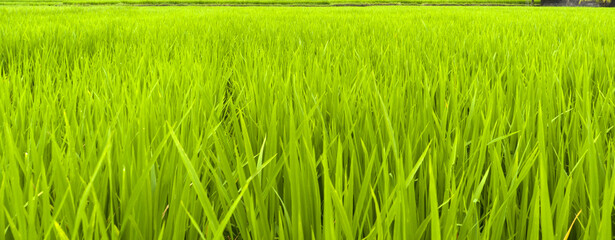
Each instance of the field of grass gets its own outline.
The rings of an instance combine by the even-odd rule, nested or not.
[[[612,9],[449,7],[294,8],[271,7],[4,7],[0,8],[0,226],[0,239],[529,239],[611,239],[615,193],[615,13]]]
[[[464,5],[530,5],[532,0],[47,0],[43,1],[35,0],[5,0],[0,2],[0,5],[84,5],[337,5],[360,4],[384,4],[407,5],[432,5],[437,4],[441,5],[445,4]],[[534,4],[540,4],[540,0],[536,0]]]

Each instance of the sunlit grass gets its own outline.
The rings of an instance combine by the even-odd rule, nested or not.
[[[0,206],[0,239],[486,239],[611,239],[615,178],[615,81],[615,11],[608,9],[500,8],[458,7],[294,8],[117,7],[1,7],[0,12]]]

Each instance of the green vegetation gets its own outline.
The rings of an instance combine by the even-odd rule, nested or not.
[[[503,5],[530,5],[532,0],[51,0],[47,1],[29,0],[5,0],[0,2],[0,5],[13,5],[17,4],[24,5],[336,5],[359,4],[372,4],[415,5],[444,4],[467,5],[490,5],[494,4]],[[539,0],[534,3],[539,4]]]
[[[0,226],[0,239],[501,239],[611,239],[615,193],[615,20],[612,9],[448,7],[296,8],[272,7],[1,7],[0,12]]]

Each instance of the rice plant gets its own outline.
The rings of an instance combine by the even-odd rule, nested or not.
[[[271,7],[36,7],[0,6],[0,195],[0,239],[509,239],[612,239],[615,195],[615,21],[613,9],[450,7],[293,8]]]

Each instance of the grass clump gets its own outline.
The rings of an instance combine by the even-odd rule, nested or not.
[[[614,35],[612,9],[432,7],[325,8],[226,8],[173,7],[163,8],[96,7],[1,7],[0,12],[0,176],[0,239],[499,239],[606,239],[611,237],[615,179],[615,139]]]

